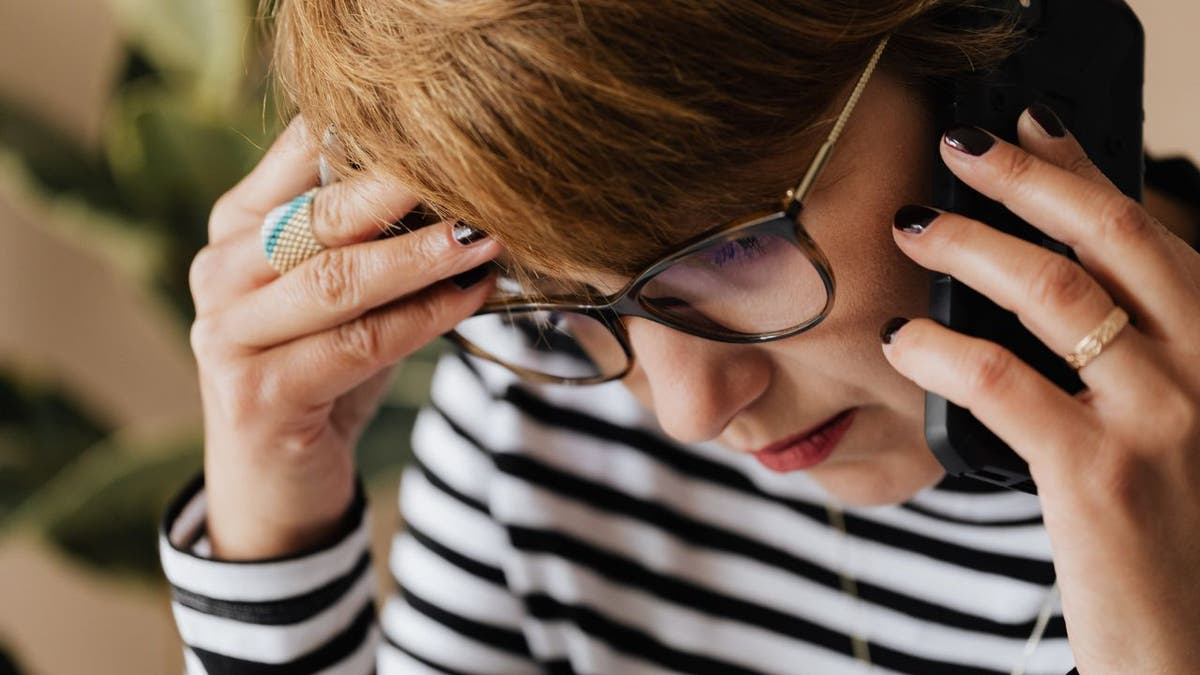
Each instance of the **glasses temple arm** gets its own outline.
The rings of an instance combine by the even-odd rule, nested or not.
[[[794,218],[800,209],[801,203],[831,156],[833,148],[877,65],[890,37],[890,35],[884,37],[876,48],[852,91],[848,100],[838,117],[830,134],[818,150],[812,163],[798,185],[787,192],[785,199],[785,209],[790,217]]]

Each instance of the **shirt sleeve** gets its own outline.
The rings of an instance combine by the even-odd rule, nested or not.
[[[503,567],[512,547],[506,528],[489,514],[488,493],[497,471],[489,451],[456,431],[455,416],[484,414],[496,402],[459,356],[444,358],[434,375],[434,404],[419,412],[413,435],[414,458],[402,474],[398,501],[403,527],[394,535],[387,566],[397,590],[386,598],[377,623],[373,595],[375,587],[369,549],[368,511],[361,484],[336,536],[324,545],[287,558],[245,562],[213,559],[205,535],[205,496],[202,476],[193,480],[166,510],[160,530],[160,559],[171,587],[174,618],[183,641],[188,674],[303,673],[406,675],[453,673],[485,675],[518,675],[541,672],[521,629],[527,617],[522,600],[510,590]]]
[[[224,561],[212,558],[205,533],[205,496],[202,477],[197,477],[180,493],[164,514],[159,536],[160,559],[172,592],[172,611],[183,642],[187,674],[308,673],[368,674],[374,671],[379,634],[375,621],[374,600],[375,579],[371,567],[367,511],[361,483],[335,537],[320,546],[291,556],[255,561]]]

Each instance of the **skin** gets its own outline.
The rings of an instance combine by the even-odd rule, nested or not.
[[[1187,673],[1200,656],[1200,585],[1190,582],[1200,564],[1200,501],[1194,488],[1200,476],[1200,349],[1194,346],[1200,305],[1200,257],[1152,214],[1120,195],[1088,161],[1072,138],[1051,138],[1026,114],[1019,120],[1020,148],[1000,142],[979,158],[942,144],[920,99],[881,71],[869,84],[826,172],[805,206],[805,224],[831,261],[840,285],[835,311],[819,328],[788,340],[755,346],[712,343],[634,318],[628,326],[638,364],[626,383],[671,436],[683,442],[715,440],[734,451],[747,452],[810,427],[847,407],[859,407],[857,418],[832,457],[809,472],[835,497],[852,504],[899,503],[941,478],[943,472],[923,442],[923,389],[937,392],[973,411],[1028,461],[1039,487],[1076,660],[1082,673]],[[300,118],[276,142],[255,170],[216,203],[210,223],[210,242],[193,261],[191,283],[198,316],[191,335],[201,380],[205,419],[208,532],[216,556],[226,559],[258,559],[301,552],[328,539],[353,495],[353,448],[379,405],[395,363],[473,312],[491,292],[491,280],[461,291],[443,280],[501,252],[490,239],[464,247],[453,240],[448,222],[378,242],[379,223],[397,220],[417,203],[411,193],[373,177],[323,188],[314,200],[312,229],[327,249],[281,277],[263,259],[258,229],[267,211],[315,184],[318,149],[307,145]],[[956,335],[927,319],[913,319],[882,348],[878,328],[892,316],[926,316],[928,268],[951,273],[1013,311],[1058,353],[1066,353],[1118,303],[1137,318],[1081,375],[1089,390],[1069,397],[992,344]],[[920,236],[894,230],[892,216],[903,204],[927,202],[934,151],[963,180],[1077,250],[1082,265],[1056,266],[1050,253],[953,214],[942,215]],[[778,159],[781,171],[800,176],[810,155]]]
[[[918,96],[881,71],[870,80],[819,182],[806,201],[803,222],[829,259],[839,286],[834,312],[816,329],[788,339],[762,345],[731,345],[697,339],[643,319],[630,319],[628,328],[635,355],[635,368],[624,382],[642,403],[654,411],[665,433],[682,442],[716,441],[735,451],[750,452],[811,428],[846,408],[859,407],[854,423],[829,459],[808,472],[831,493],[848,504],[883,504],[900,502],[940,479],[944,472],[923,441],[923,391],[888,365],[879,348],[878,327],[893,315],[918,316],[928,313],[928,272],[906,257],[892,242],[892,216],[902,204],[930,201],[931,141],[937,137],[930,113]],[[812,156],[811,149],[781,161],[775,170],[801,176]]]

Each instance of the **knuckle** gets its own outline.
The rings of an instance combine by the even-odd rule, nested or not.
[[[1090,280],[1079,266],[1067,258],[1056,254],[1051,254],[1036,272],[1030,285],[1028,297],[1040,306],[1063,307],[1077,303],[1088,295],[1092,289]]]
[[[447,251],[440,232],[437,228],[424,228],[404,237],[410,239],[411,245],[407,247],[402,255],[407,258],[406,263],[408,269],[425,269],[440,275],[449,265],[451,256],[446,255]]]
[[[213,353],[219,343],[219,333],[212,318],[208,316],[198,316],[193,322],[189,330],[189,343],[193,352],[198,358]]]
[[[1088,176],[1092,176],[1100,173],[1098,168],[1086,153],[1081,152],[1074,153],[1064,162],[1063,167],[1068,171],[1077,175]]]
[[[439,299],[438,294],[426,294],[414,303],[409,320],[410,325],[430,330],[436,330],[445,320],[447,313],[445,303]]]
[[[192,263],[187,269],[187,286],[192,293],[192,298],[196,299],[208,289],[214,287],[216,281],[221,279],[223,275],[224,259],[220,247],[210,245],[202,247],[192,258]]]
[[[262,383],[264,375],[255,359],[230,359],[217,364],[206,364],[201,362],[199,370],[206,418],[210,415],[218,415],[221,423],[239,426],[253,423],[264,401]]]
[[[1036,167],[1038,162],[1037,158],[1027,152],[1015,149],[1005,155],[1000,171],[1005,180],[1014,188],[1021,189],[1026,186]]]
[[[224,223],[235,217],[234,213],[235,209],[230,193],[226,192],[215,200],[209,213],[208,228],[209,241],[213,241],[218,231]]]
[[[343,222],[346,208],[344,201],[341,197],[342,191],[330,188],[326,188],[315,191],[310,204],[310,227],[315,238],[322,242],[322,234],[336,231],[339,224]]]
[[[197,361],[224,363],[233,359],[242,352],[236,329],[231,329],[228,321],[223,319],[223,313],[199,313],[189,328],[189,344]]]
[[[219,395],[221,400],[225,419],[236,427],[251,425],[261,423],[261,410],[278,404],[279,400],[278,396],[284,389],[284,384],[278,374],[263,368],[252,360],[244,360],[230,366],[223,374]]]
[[[423,293],[406,299],[401,310],[390,315],[387,319],[408,335],[403,339],[407,343],[415,343],[418,335],[431,334],[430,339],[436,334],[436,327],[441,314],[439,307],[440,303],[432,299],[429,293]]]
[[[334,339],[335,348],[341,358],[353,364],[360,365],[372,364],[379,360],[381,348],[384,342],[380,323],[373,316],[370,315],[342,324],[335,330]]]
[[[969,355],[970,364],[967,370],[967,390],[983,395],[992,395],[1003,390],[1013,371],[1014,363],[1014,357],[1007,351],[997,345],[991,345],[978,348]]]
[[[1122,194],[1119,194],[1108,198],[1102,207],[1100,220],[1101,234],[1107,240],[1117,242],[1139,239],[1149,235],[1151,231],[1152,222],[1150,217],[1142,207],[1134,200]]]
[[[327,249],[315,257],[310,268],[310,278],[313,297],[323,306],[335,310],[340,310],[355,307],[359,303],[360,291],[358,287],[355,258],[341,248]]]
[[[194,299],[197,294],[210,285],[210,281],[213,277],[218,257],[211,246],[205,246],[200,249],[193,258],[189,266],[188,279],[189,287]]]

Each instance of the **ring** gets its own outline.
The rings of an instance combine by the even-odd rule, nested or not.
[[[1129,317],[1126,311],[1116,305],[1100,324],[1080,340],[1071,352],[1064,357],[1070,366],[1076,370],[1080,369],[1098,356],[1103,350],[1121,331],[1129,322]]]
[[[282,274],[324,249],[323,245],[314,238],[310,225],[312,199],[319,188],[312,188],[291,200],[272,209],[265,217],[262,225],[261,232],[266,258],[273,268]]]

